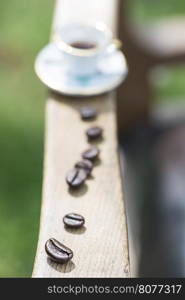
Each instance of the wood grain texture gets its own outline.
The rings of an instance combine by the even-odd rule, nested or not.
[[[45,148],[43,192],[39,239],[33,274],[33,277],[129,277],[129,266],[126,221],[124,207],[123,194],[118,156],[115,92],[112,92],[106,95],[86,99],[74,98],[69,98],[51,93],[46,106],[46,125]],[[87,179],[85,186],[78,191],[74,192],[70,191],[65,181],[66,172],[80,159],[81,153],[89,147],[85,132],[92,125],[102,126],[104,130],[104,138],[98,145],[101,151],[100,156],[101,160],[93,170],[92,178]],[[60,265],[52,262],[48,259],[44,249],[45,241],[52,237],[57,239],[73,250],[74,254],[73,260],[65,265]],[[86,220],[85,227],[75,232],[65,229],[63,225],[62,219],[64,215],[71,212],[82,214]],[[81,121],[79,113],[79,108],[84,105],[96,107],[99,113],[96,121],[88,122]],[[58,1],[57,13],[62,2]],[[108,1],[113,4],[114,0]],[[58,13],[57,18],[61,15]]]

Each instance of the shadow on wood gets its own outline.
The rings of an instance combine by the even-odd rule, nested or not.
[[[60,273],[70,273],[75,267],[75,263],[74,265],[73,261],[70,261],[66,264],[59,264],[55,263],[49,258],[47,258],[47,262],[51,268],[52,268],[56,271]]]

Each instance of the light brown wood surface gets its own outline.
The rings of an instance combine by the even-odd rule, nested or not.
[[[115,92],[112,92],[106,95],[84,99],[73,99],[51,93],[46,106],[46,129],[45,144],[44,173],[42,207],[39,240],[33,273],[33,277],[129,277],[129,266],[126,221],[124,207],[123,194],[118,156],[118,147],[117,140]],[[75,162],[79,160],[82,152],[88,148],[89,146],[85,133],[86,129],[95,124],[104,128],[104,139],[98,145],[101,151],[100,156],[101,160],[94,169],[92,177],[86,181],[85,186],[78,191],[74,192],[70,191],[65,181],[66,172],[74,166]],[[45,241],[52,237],[57,239],[73,250],[74,254],[73,260],[65,265],[54,264],[48,259],[44,249]],[[63,225],[62,219],[64,215],[71,212],[80,213],[86,218],[85,228],[74,232],[65,229]],[[81,121],[79,113],[79,108],[84,105],[96,107],[99,113],[96,121],[90,122]],[[67,1],[58,1],[57,12],[57,18],[54,23],[56,27],[58,19],[62,18],[62,11],[59,13],[61,5]],[[110,26],[113,28],[115,17],[109,10],[107,22],[110,18]],[[104,4],[108,2],[113,6],[117,1],[113,0],[105,1],[101,0]],[[86,0],[86,5],[92,5],[97,1],[91,2]],[[67,14],[67,8],[63,14]],[[107,14],[105,9],[104,14]]]

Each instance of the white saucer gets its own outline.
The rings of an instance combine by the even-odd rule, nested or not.
[[[121,51],[117,51],[110,55],[103,58],[99,64],[97,68],[97,72],[91,76],[84,78],[78,78],[68,73],[66,69],[66,64],[64,59],[62,59],[62,55],[55,45],[51,43],[42,49],[38,55],[35,62],[35,69],[36,73],[42,82],[51,89],[57,92],[68,95],[73,96],[89,96],[104,93],[113,89],[120,85],[125,78],[127,74],[128,70],[126,60],[122,52]]]

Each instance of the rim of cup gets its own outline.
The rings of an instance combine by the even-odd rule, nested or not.
[[[101,51],[102,48],[104,48],[104,46],[96,46],[95,48],[91,49],[82,49],[76,48],[72,46],[66,42],[62,40],[61,33],[61,29],[59,29],[55,31],[54,35],[53,40],[59,50],[63,51],[71,55],[84,57],[88,56],[92,56],[97,54],[97,53]],[[95,25],[95,26],[88,24],[81,23],[77,23],[67,24],[63,26],[82,26],[87,27],[93,29],[95,29],[100,32],[104,34],[107,38],[107,40],[112,41],[113,36],[111,31],[105,24],[101,22],[97,22]]]

